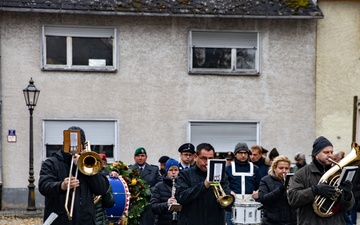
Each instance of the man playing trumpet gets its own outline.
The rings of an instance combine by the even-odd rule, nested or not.
[[[209,143],[203,143],[196,146],[195,161],[195,166],[192,167],[186,170],[182,170],[179,175],[176,185],[176,193],[175,195],[178,202],[182,207],[178,220],[178,225],[225,225],[225,212],[224,208],[220,203],[222,196],[217,199],[211,187],[211,182],[205,178],[207,178],[207,172],[208,160],[214,158],[215,152],[214,148]],[[229,184],[225,176],[221,179],[220,184],[226,195],[230,195]],[[228,205],[227,209],[230,210],[232,205]]]
[[[58,216],[51,225],[95,225],[95,209],[93,199],[93,195],[101,195],[105,194],[109,187],[108,179],[101,173],[97,173],[93,175],[89,176],[77,171],[77,160],[80,154],[73,154],[66,152],[63,149],[58,151],[44,161],[41,167],[40,173],[39,184],[38,184],[40,193],[45,196],[44,222],[52,212],[56,213]],[[86,140],[84,131],[79,127],[70,127],[68,130],[80,131],[81,146],[81,150],[85,149],[84,145]],[[65,205],[66,199],[70,199],[69,204],[70,206],[73,198],[74,201],[72,209],[73,213],[70,218],[68,214],[67,214]],[[76,165],[72,167],[72,161]],[[70,187],[71,191],[67,192]],[[70,196],[66,196],[68,192]]]

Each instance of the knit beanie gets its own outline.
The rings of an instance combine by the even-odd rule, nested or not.
[[[175,166],[179,167],[179,162],[176,160],[172,158],[171,158],[167,160],[165,165],[165,169],[166,173],[167,173],[170,167]]]
[[[331,142],[329,140],[322,136],[319,136],[314,142],[313,146],[312,155],[314,156],[318,154],[322,149],[328,146],[333,146]]]
[[[234,150],[234,154],[235,154],[241,150],[246,150],[250,156],[251,152],[248,147],[246,143],[239,143],[235,146]]]

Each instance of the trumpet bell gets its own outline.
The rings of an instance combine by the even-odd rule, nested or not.
[[[85,152],[81,154],[78,160],[78,165],[77,165],[80,172],[86,175],[91,176],[101,171],[102,167],[102,158],[95,152],[90,152]]]
[[[220,204],[224,207],[226,207],[232,204],[234,200],[233,199],[230,195],[228,195],[224,196],[220,201]]]
[[[226,207],[230,205],[234,202],[234,198],[231,196],[226,194],[223,189],[220,183],[215,183],[213,184],[209,184],[212,186],[214,194],[216,198],[222,197],[219,201],[220,205],[224,207]]]

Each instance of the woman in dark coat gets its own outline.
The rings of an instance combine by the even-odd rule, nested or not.
[[[176,200],[174,196],[173,189],[173,179],[176,179],[179,173],[179,162],[172,158],[166,161],[165,173],[162,182],[157,183],[154,187],[151,198],[150,202],[151,208],[154,214],[156,214],[155,225],[169,225],[173,224],[173,216],[171,211],[169,211],[169,206],[174,203],[176,203]]]
[[[292,208],[289,204],[287,198],[286,190],[287,188],[284,184],[284,177],[289,171],[291,163],[287,157],[281,155],[275,158],[269,170],[268,175],[262,178],[260,182],[259,193],[259,200],[263,205],[263,214],[262,225],[296,225],[297,221],[295,208]]]

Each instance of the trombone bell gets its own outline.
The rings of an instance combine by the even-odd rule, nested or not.
[[[92,151],[88,152],[85,152],[81,154],[78,160],[78,167],[79,171],[86,175],[91,176],[101,171],[102,167],[102,158],[95,152],[90,152]]]

